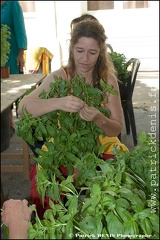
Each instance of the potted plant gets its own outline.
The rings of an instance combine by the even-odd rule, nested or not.
[[[9,72],[10,74],[9,70],[10,70],[9,66],[6,66],[6,65],[8,61],[8,57],[9,59],[8,55],[10,52],[10,48],[11,44],[9,43],[8,39],[11,38],[11,34],[10,29],[6,24],[1,24],[1,78],[5,78],[9,77]]]
[[[123,82],[131,76],[131,71],[128,70],[128,66],[129,66],[126,56],[124,54],[118,53],[114,51],[109,53],[110,56],[114,66],[117,73],[117,76],[120,81]]]
[[[131,76],[131,71],[128,69],[129,63],[125,55],[114,51],[109,53],[110,56],[112,61],[117,74],[117,77],[119,81],[119,87],[120,91],[121,99],[123,99],[125,95],[126,90],[125,86],[126,88],[127,83]]]

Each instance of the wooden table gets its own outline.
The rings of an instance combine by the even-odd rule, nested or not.
[[[35,87],[36,86],[45,78],[46,74],[12,74],[14,75],[10,75],[10,77],[6,79],[1,79],[1,115],[12,106],[12,104],[18,100],[19,98],[23,97],[27,90],[31,89],[31,87]],[[1,166],[1,171],[4,172],[24,172],[24,178],[27,179],[29,178],[29,172],[30,158],[33,154],[29,153],[29,148],[27,144],[23,139],[22,142],[22,153],[1,153],[1,159],[13,159],[18,158],[22,159],[23,163],[22,165],[8,166],[9,165]],[[9,123],[8,128],[10,128],[10,125],[9,120],[8,123]]]

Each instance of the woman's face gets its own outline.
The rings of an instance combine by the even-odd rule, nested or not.
[[[99,56],[100,50],[98,44],[98,43],[95,39],[86,37],[81,37],[75,45],[74,48],[73,53],[75,64],[76,69],[77,73],[86,73],[92,70],[93,70]]]

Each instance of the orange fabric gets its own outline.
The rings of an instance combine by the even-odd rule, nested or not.
[[[50,59],[51,61],[54,55],[47,49],[43,47],[39,47],[37,48],[29,49],[25,51],[25,58],[26,62],[25,64],[26,70],[38,70],[40,66],[41,62],[42,61],[46,61],[46,57]],[[47,72],[46,74],[48,74]]]
[[[66,79],[64,80],[68,80],[68,74],[65,68],[62,66],[61,68],[64,73]]]
[[[115,146],[119,147],[121,151],[128,151],[128,148],[123,144],[122,144],[118,138],[119,137],[102,137],[100,134],[99,139],[99,140],[103,146],[105,143],[111,143],[105,148],[104,153],[107,154],[113,154],[113,147]]]

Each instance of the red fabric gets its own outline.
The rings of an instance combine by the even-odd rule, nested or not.
[[[103,160],[114,159],[114,155],[112,154],[107,154],[103,153]]]
[[[43,208],[42,199],[40,197],[38,191],[37,193],[36,184],[36,180],[35,178],[37,173],[36,169],[36,165],[32,164],[34,165],[31,165],[31,170],[29,176],[29,177],[31,181],[30,200],[31,198],[32,203],[36,205],[37,213],[40,219],[42,220],[43,218],[44,212],[48,209],[50,209],[49,202],[49,197],[47,196],[45,197],[44,202],[44,206]],[[60,167],[60,171],[61,171],[63,176],[66,177],[67,177],[67,172],[65,167]],[[65,197],[64,196],[64,192],[62,196],[61,194],[61,198]],[[53,202],[56,204],[56,201]]]
[[[36,205],[37,213],[40,219],[41,219],[42,221],[44,212],[48,209],[50,209],[49,202],[49,197],[47,196],[45,197],[44,202],[44,206],[43,208],[42,200],[39,195],[36,189],[36,181],[35,177],[37,173],[36,170],[36,165],[31,165],[31,169],[29,177],[30,177],[31,183],[30,198],[32,202],[32,203]],[[114,155],[110,154],[103,154],[103,159],[105,160],[109,159],[114,158]],[[60,171],[61,171],[64,177],[67,177],[67,171],[65,167],[60,167]],[[56,205],[56,202],[55,203]]]
[[[36,205],[37,213],[39,217],[42,221],[43,217],[43,215],[46,210],[50,208],[49,203],[49,197],[47,196],[45,197],[44,202],[44,206],[43,208],[42,200],[39,195],[36,189],[36,181],[35,177],[37,173],[36,170],[36,165],[31,165],[31,169],[32,168],[29,176],[31,181],[30,200],[31,198],[32,203]]]

